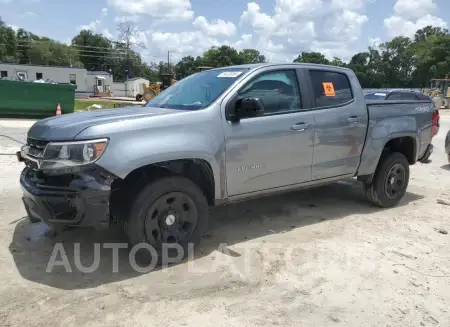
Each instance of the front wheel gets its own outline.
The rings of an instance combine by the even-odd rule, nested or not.
[[[179,245],[182,249],[184,258],[187,254],[188,244],[197,245],[200,241],[207,227],[208,213],[208,203],[201,189],[189,179],[177,176],[163,178],[149,184],[141,190],[131,207],[130,214],[126,226],[126,232],[131,246],[135,246],[142,243],[146,243],[155,249],[159,257],[165,244],[170,246],[174,244]]]
[[[410,173],[409,168],[409,163],[406,157],[402,153],[393,152],[381,158],[372,181],[370,184],[365,185],[367,197],[371,202],[380,207],[387,208],[395,206],[404,196],[409,182],[409,177]]]

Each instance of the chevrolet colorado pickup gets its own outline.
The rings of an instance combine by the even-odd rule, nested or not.
[[[392,101],[366,101],[356,75],[349,69],[324,65],[304,64],[253,64],[227,67],[203,71],[184,78],[155,97],[141,107],[73,113],[37,121],[28,131],[27,142],[18,153],[18,159],[26,164],[20,178],[25,208],[31,221],[43,221],[50,225],[81,226],[103,228],[116,223],[123,227],[131,245],[145,242],[160,250],[163,244],[174,243],[182,246],[199,243],[207,225],[209,207],[257,196],[333,182],[353,176],[363,183],[369,200],[379,207],[392,207],[402,199],[408,186],[410,167],[423,156],[432,138],[434,106],[430,101],[416,100]]]

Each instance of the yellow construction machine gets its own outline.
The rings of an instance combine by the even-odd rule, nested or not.
[[[428,89],[424,92],[431,97],[436,105],[437,109],[450,109],[450,78],[447,77],[445,78],[430,79],[430,89]]]
[[[150,100],[162,91],[166,89],[172,85],[176,83],[176,81],[171,74],[163,74],[161,76],[162,78],[162,82],[158,82],[154,83],[150,82],[148,85],[144,83],[143,84],[143,94],[137,94],[136,97],[136,101],[140,101],[144,100],[147,102]]]

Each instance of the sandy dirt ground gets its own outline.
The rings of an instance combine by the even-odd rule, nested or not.
[[[18,177],[23,165],[7,153],[15,152],[19,146],[14,141],[0,137],[0,326],[93,326],[194,326],[423,326],[450,326],[450,226],[450,166],[444,153],[444,137],[450,126],[450,116],[442,114],[440,134],[434,139],[435,149],[429,164],[417,164],[411,168],[411,178],[407,195],[395,209],[381,210],[370,205],[365,199],[360,185],[352,181],[346,181],[318,188],[241,203],[211,211],[210,229],[193,260],[150,272],[139,272],[131,268],[128,250],[121,250],[116,264],[111,249],[100,248],[100,265],[91,274],[78,269],[75,244],[80,243],[81,264],[88,267],[95,259],[95,243],[123,242],[123,237],[113,230],[98,232],[87,230],[70,230],[53,237],[43,235],[46,226],[42,224],[29,224],[22,206]],[[0,133],[22,140],[32,121],[0,120]],[[67,272],[63,266],[55,267],[50,273],[46,271],[54,246],[62,244],[73,272]],[[115,263],[118,271],[112,272]]]

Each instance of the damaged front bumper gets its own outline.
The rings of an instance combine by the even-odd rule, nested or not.
[[[20,178],[20,182],[23,192],[23,202],[26,210],[31,220],[40,220],[51,225],[59,224],[67,226],[88,227],[93,227],[97,229],[103,229],[109,227],[111,222],[110,207],[111,185],[117,178],[116,176],[98,166],[94,165],[88,169],[71,173],[54,175],[27,167],[22,172]]]

